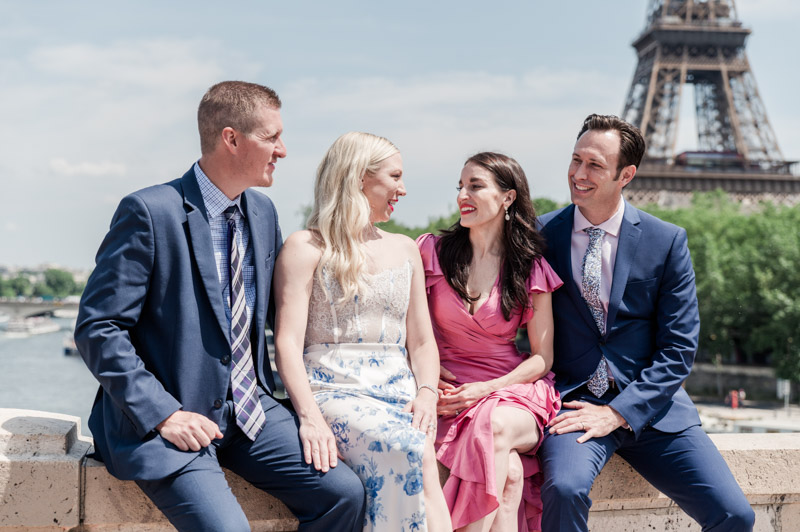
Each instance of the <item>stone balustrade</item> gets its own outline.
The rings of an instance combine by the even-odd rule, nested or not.
[[[120,481],[110,476],[102,464],[86,457],[91,447],[91,440],[79,434],[79,418],[44,412],[0,408],[0,532],[12,531],[47,532],[53,531],[92,532],[128,531],[135,532],[157,532],[174,530],[133,482]],[[756,531],[786,532],[800,529],[800,433],[782,434],[723,434],[711,435],[756,512]],[[675,531],[699,530],[698,526],[667,498],[646,482],[618,457],[614,457],[599,476],[591,493],[594,502],[589,523],[592,530],[638,531],[643,530]],[[254,531],[287,531],[296,529],[296,520],[280,502],[250,485],[235,474],[227,472],[231,488],[245,510]]]

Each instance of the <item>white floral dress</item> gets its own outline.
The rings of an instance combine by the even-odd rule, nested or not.
[[[323,274],[328,296],[315,275],[313,285],[305,340],[304,362],[312,390],[323,415],[331,426],[343,459],[361,479],[365,486],[367,501],[364,531],[426,531],[422,476],[422,460],[426,434],[411,427],[412,415],[401,410],[416,395],[416,384],[407,359],[406,343],[406,321],[412,272],[410,261],[403,266],[366,276],[368,292],[340,305],[333,304],[342,294],[341,286],[328,275]]]

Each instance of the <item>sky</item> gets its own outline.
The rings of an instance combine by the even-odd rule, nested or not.
[[[207,88],[220,80],[237,79],[269,85],[280,94],[288,158],[278,161],[273,187],[262,190],[275,201],[285,236],[301,228],[303,208],[311,203],[315,169],[330,144],[346,131],[366,131],[390,138],[402,151],[407,194],[396,207],[395,220],[413,227],[455,210],[456,186],[463,161],[477,151],[497,150],[516,158],[526,171],[533,195],[567,202],[566,170],[579,126],[589,113],[620,114],[637,60],[631,43],[644,29],[646,0],[506,1],[315,1],[281,2],[242,0],[234,4],[195,0],[118,2],[45,0],[26,2],[0,0],[0,266],[34,266],[48,262],[88,270],[120,198],[132,191],[179,177],[200,157],[195,108]],[[746,52],[785,159],[800,160],[797,52],[800,48],[800,3],[793,0],[738,0],[739,17],[752,31]],[[691,149],[695,143],[690,132],[681,132],[677,147]]]

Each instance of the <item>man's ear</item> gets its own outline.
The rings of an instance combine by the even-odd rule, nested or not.
[[[623,187],[627,186],[631,182],[635,176],[637,168],[633,165],[629,165],[624,167],[620,173],[620,180]]]
[[[225,127],[220,134],[220,139],[222,143],[226,148],[229,152],[234,152],[238,146],[238,132],[230,127]]]

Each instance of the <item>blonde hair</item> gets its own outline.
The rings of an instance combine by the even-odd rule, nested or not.
[[[381,162],[400,152],[389,140],[369,133],[349,132],[339,137],[328,150],[317,170],[313,208],[306,227],[319,233],[322,243],[322,254],[317,270],[317,275],[321,285],[328,293],[323,277],[323,269],[341,285],[343,296],[335,303],[339,304],[365,292],[363,278],[367,257],[363,247],[364,233],[370,224],[370,206],[362,190],[362,180],[367,174],[376,172]]]

